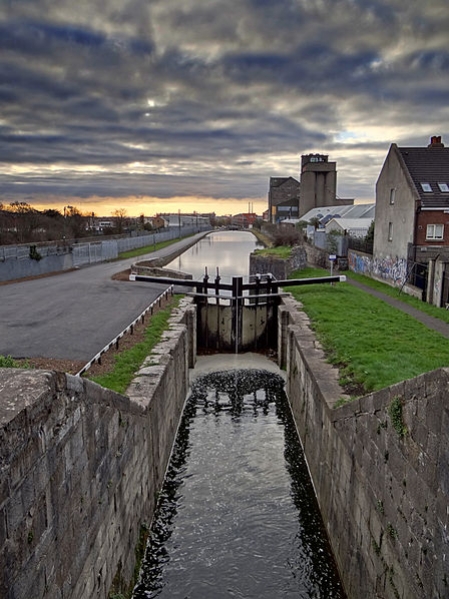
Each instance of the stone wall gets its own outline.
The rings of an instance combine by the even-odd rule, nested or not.
[[[312,265],[329,270],[331,269],[331,262],[329,259],[330,252],[312,245],[306,244],[307,260],[310,265]],[[343,271],[348,269],[348,260],[345,254],[344,256],[337,255],[337,259],[332,264],[333,271]]]
[[[172,318],[169,330],[136,376],[125,397],[104,389],[90,381],[62,373],[0,368],[0,577],[0,596],[5,599],[29,599],[34,597],[84,599],[93,597],[106,598],[115,574],[119,572],[124,581],[131,581],[135,563],[135,551],[141,525],[151,520],[158,492],[161,487],[188,387],[188,369],[194,359],[196,322],[190,300],[183,300],[183,304]]]
[[[263,274],[271,273],[278,280],[284,280],[288,278],[291,272],[305,268],[307,264],[307,256],[304,246],[297,246],[292,249],[291,257],[288,260],[280,258],[276,256],[266,255],[260,255],[256,253],[252,253],[250,256],[250,275]]]
[[[351,249],[348,253],[348,266],[351,271],[380,281],[386,284],[397,287],[401,287],[402,291],[419,299],[422,299],[423,290],[405,282],[407,275],[407,261],[403,259],[396,261],[389,261],[384,258],[380,260],[375,259],[372,255]]]
[[[431,372],[337,407],[345,398],[339,385],[337,370],[325,362],[323,352],[308,326],[308,319],[291,298],[285,298],[279,319],[281,357],[287,365],[288,394],[316,491],[322,514],[349,599],[384,598],[442,599],[449,597],[449,519],[447,506],[449,502],[449,368]]]

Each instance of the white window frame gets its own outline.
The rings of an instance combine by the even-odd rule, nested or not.
[[[391,222],[389,222],[388,227],[388,241],[392,241],[393,239],[393,223]]]
[[[442,193],[446,193],[449,192],[449,187],[448,183],[443,182],[439,182],[438,185],[439,188]]]
[[[442,224],[428,224],[426,230],[426,240],[440,240],[440,241],[444,239],[444,225]]]
[[[422,190],[426,193],[430,193],[433,191],[430,183],[426,182],[421,182],[420,184],[422,188]]]

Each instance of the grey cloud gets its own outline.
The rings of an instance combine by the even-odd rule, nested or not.
[[[278,0],[218,0],[207,2],[192,0],[79,2],[36,0],[32,3],[11,2],[0,25],[0,159],[8,168],[0,177],[0,193],[42,193],[114,195],[151,192],[166,197],[177,194],[249,197],[265,196],[271,164],[298,163],[299,154],[312,150],[325,152],[348,168],[347,182],[339,162],[339,185],[356,195],[371,193],[381,158],[391,142],[414,137],[420,145],[428,142],[414,131],[392,140],[390,132],[428,123],[429,133],[448,134],[447,106],[449,94],[449,55],[446,46],[448,18],[444,0],[405,3],[399,0]],[[345,131],[362,130],[364,124],[382,133],[382,138],[344,141]],[[51,164],[64,166],[64,177],[45,170]],[[110,174],[82,172],[81,167],[104,167]],[[144,166],[142,174],[126,172],[134,162]]]

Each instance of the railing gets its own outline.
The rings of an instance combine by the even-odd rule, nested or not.
[[[207,271],[202,280],[178,279],[132,274],[129,280],[153,283],[162,283],[189,288],[188,294],[193,295],[197,308],[197,346],[207,351],[251,351],[263,349],[275,349],[277,345],[277,310],[282,294],[279,290],[284,287],[322,283],[335,283],[347,280],[344,275],[299,279],[276,280],[272,275],[255,275],[252,282],[243,282],[243,277],[232,277],[232,283],[222,283],[218,270],[214,281],[210,281]]]
[[[154,308],[157,305],[161,305],[163,299],[165,299],[169,294],[173,295],[173,286],[171,286],[162,292],[137,318],[124,329],[95,355],[80,371],[76,373],[76,376],[81,376],[95,363],[101,364],[101,357],[114,346],[118,350],[120,339],[126,334],[133,334],[135,326],[139,323],[143,323],[145,318],[148,313],[153,314]]]

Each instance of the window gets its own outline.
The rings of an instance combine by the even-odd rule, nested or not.
[[[393,205],[395,203],[396,189],[397,188],[391,188],[390,191],[390,205]]]
[[[424,192],[432,192],[432,188],[430,184],[431,183],[424,182],[420,182],[421,186]]]
[[[388,241],[392,241],[393,237],[393,223],[391,222],[389,222],[388,229]]]
[[[426,236],[426,240],[441,240],[443,239],[444,229],[444,225],[442,224],[428,224],[427,227]]]
[[[438,183],[438,186],[441,192],[449,192],[449,185],[446,183]]]

